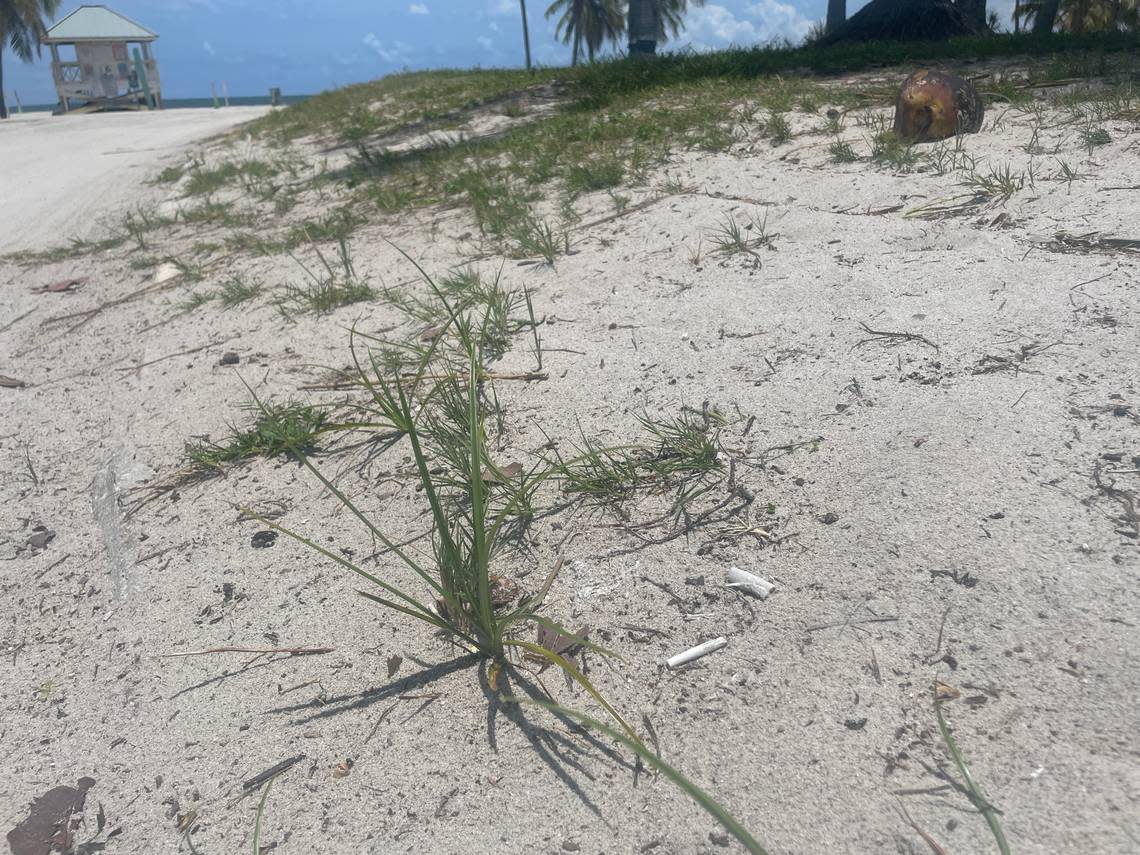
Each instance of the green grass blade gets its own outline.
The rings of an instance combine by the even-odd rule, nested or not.
[[[447,593],[436,579],[425,570],[396,543],[389,538],[329,479],[312,463],[302,450],[294,446],[290,446],[291,453],[380,541],[440,594],[446,597]],[[257,517],[267,524],[311,546],[336,559],[331,553],[322,549],[306,539],[267,520]],[[242,379],[243,383],[262,412],[268,414],[267,408],[248,384]],[[349,564],[347,564],[362,575],[371,576]],[[400,400],[404,400],[402,390]],[[414,432],[408,435],[414,437]],[[426,467],[423,471],[426,476]]]
[[[258,514],[247,508],[240,508],[242,512],[275,530],[288,536],[364,578],[408,604],[411,613],[423,620],[445,628],[449,628],[430,608],[394,586],[308,538]]]
[[[505,646],[519,647],[548,660],[559,667],[587,691],[625,731],[627,738],[640,745],[640,740],[636,733],[617,711],[600,693],[588,678],[584,675],[565,657],[537,643],[518,639],[512,639],[504,642]]]
[[[468,438],[470,449],[469,491],[471,507],[472,568],[477,575],[478,607],[485,631],[491,636],[492,645],[496,653],[501,649],[499,626],[491,600],[489,570],[489,543],[486,538],[482,446],[482,426],[478,409],[478,388],[477,384],[478,358],[477,350],[473,348],[469,355],[468,404]]]
[[[263,788],[256,815],[255,822],[252,851],[253,855],[260,855],[261,848],[260,843],[261,831],[263,815],[270,789],[275,777],[268,780]]]
[[[552,712],[572,718],[587,726],[603,733],[637,754],[645,763],[662,774],[688,795],[713,817],[753,855],[767,855],[767,851],[755,839],[728,811],[703,790],[639,741],[630,738],[619,731],[584,714],[553,704],[531,699],[503,697],[504,701],[538,706]]]
[[[984,817],[994,837],[1001,855],[1009,855],[1010,849],[997,816],[997,811],[984,795],[973,778],[958,747],[951,734],[941,710],[941,703],[936,700],[934,706],[940,732],[952,758],[962,777],[971,800]]]

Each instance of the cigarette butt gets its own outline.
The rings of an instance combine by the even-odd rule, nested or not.
[[[727,646],[727,638],[719,637],[703,643],[681,653],[675,655],[667,660],[668,668],[674,668],[693,661]]]
[[[727,571],[727,579],[726,586],[738,589],[751,594],[761,599],[766,599],[770,592],[775,588],[774,584],[756,575],[734,566]]]

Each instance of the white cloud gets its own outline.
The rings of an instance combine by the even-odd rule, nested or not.
[[[412,52],[410,46],[398,40],[389,45],[379,40],[374,33],[370,32],[363,38],[363,43],[377,54],[384,61],[392,64],[406,62]]]
[[[499,17],[511,15],[516,16],[521,14],[520,6],[517,0],[488,0],[488,13],[490,16]]]
[[[747,7],[750,16],[756,19],[765,39],[785,38],[795,43],[799,43],[812,27],[813,21],[802,15],[793,5],[772,0],[762,0]]]
[[[408,8],[409,14],[416,15],[429,15],[430,11],[426,4],[422,3],[412,3]]]
[[[497,23],[493,21],[488,23],[488,28],[493,32],[499,32],[500,29]]]
[[[207,41],[203,41],[202,46],[203,50],[212,57],[216,56],[216,51],[208,40]]]
[[[691,7],[686,17],[686,28],[681,40],[688,40],[697,49],[723,48],[731,45],[748,46],[784,39],[799,43],[813,23],[791,5],[777,0],[760,0],[744,7],[740,18],[731,10],[720,4],[709,4],[702,7]]]
[[[489,37],[482,35],[476,37],[476,42],[485,50],[492,50],[493,46],[493,41]]]

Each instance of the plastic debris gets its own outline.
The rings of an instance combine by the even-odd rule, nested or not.
[[[733,566],[727,572],[726,586],[751,594],[761,599],[766,599],[770,592],[776,588],[774,584],[752,573]]]
[[[727,645],[727,639],[723,637],[718,637],[676,655],[667,660],[668,668],[675,668],[693,661],[721,649]]]

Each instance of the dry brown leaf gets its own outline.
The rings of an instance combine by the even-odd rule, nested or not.
[[[934,685],[935,701],[956,700],[961,696],[961,692],[956,688],[939,680],[935,680]]]

